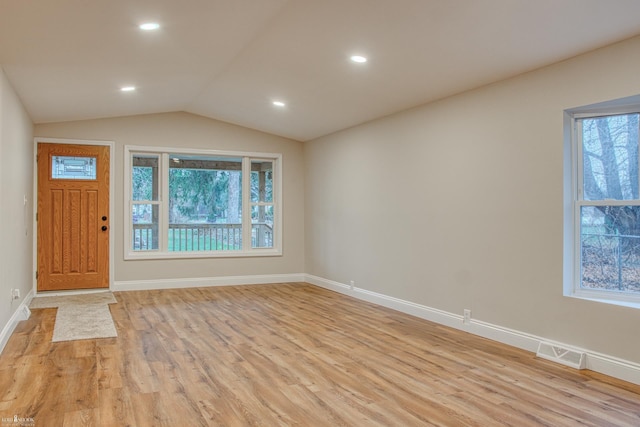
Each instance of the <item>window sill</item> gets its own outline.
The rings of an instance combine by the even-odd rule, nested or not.
[[[597,292],[583,291],[578,291],[567,295],[566,296],[579,299],[596,302],[607,304],[620,306],[637,309],[640,309],[640,297],[626,296],[622,295]]]
[[[260,257],[271,257],[282,256],[282,250],[270,248],[268,249],[256,249],[249,251],[222,251],[216,252],[206,251],[176,252],[157,252],[153,251],[139,252],[130,252],[125,255],[124,260],[143,260],[166,259],[201,259],[224,258],[237,258]]]

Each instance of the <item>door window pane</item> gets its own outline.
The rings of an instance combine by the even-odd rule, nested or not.
[[[51,170],[53,179],[68,179],[91,180],[96,180],[96,167],[97,159],[94,157],[81,157],[59,156],[52,156],[52,166]]]

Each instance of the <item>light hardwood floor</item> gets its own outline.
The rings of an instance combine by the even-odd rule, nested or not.
[[[265,285],[115,293],[118,303],[110,306],[119,334],[118,338],[51,343],[56,309],[33,310],[31,318],[18,326],[0,358],[0,418],[33,418],[36,426],[83,425],[112,426],[279,426],[288,425],[311,426],[538,426],[640,426],[640,387],[587,371],[578,371],[536,358],[532,354],[306,284]]]

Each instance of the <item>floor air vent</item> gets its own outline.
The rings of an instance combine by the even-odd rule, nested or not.
[[[586,354],[575,350],[565,348],[545,342],[540,342],[536,356],[578,369],[584,369],[586,364]]]

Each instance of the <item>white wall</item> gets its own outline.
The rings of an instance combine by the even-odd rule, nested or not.
[[[166,113],[115,118],[35,125],[35,135],[41,137],[115,141],[115,187],[111,193],[115,200],[115,255],[115,282],[193,278],[212,278],[244,276],[300,274],[304,269],[303,160],[302,143],[202,117],[186,113]],[[283,256],[277,257],[197,259],[160,260],[124,260],[123,243],[124,206],[123,202],[124,174],[123,166],[124,156],[123,145],[137,145],[283,153],[283,192],[284,199]]]
[[[638,332],[639,310],[563,297],[563,109],[639,94],[640,37],[545,68],[356,127],[305,144],[305,273],[344,284],[354,279],[356,287],[459,315],[468,307],[475,319],[634,362],[640,362]]]
[[[3,71],[0,67],[0,246],[0,331],[6,331],[10,320],[31,289],[33,273],[32,268],[32,196],[33,124],[6,77]],[[18,300],[11,300],[11,289],[19,289],[22,297]],[[7,336],[0,334],[0,352]],[[24,200],[25,194],[28,199],[25,207]]]

